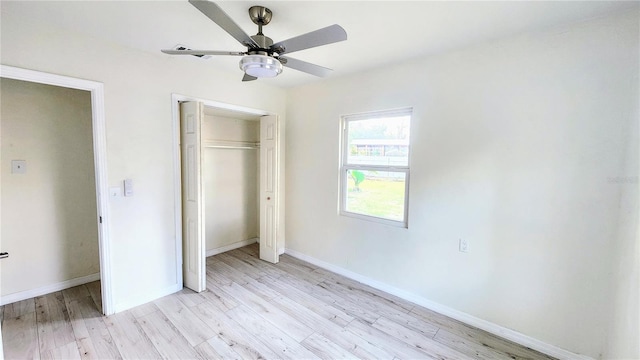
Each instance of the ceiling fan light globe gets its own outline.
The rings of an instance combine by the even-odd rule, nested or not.
[[[242,70],[248,75],[259,78],[274,77],[278,75],[282,72],[283,68],[282,64],[277,59],[264,55],[247,55],[242,58],[239,64],[241,70]]]

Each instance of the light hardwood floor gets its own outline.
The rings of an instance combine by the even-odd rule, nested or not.
[[[481,331],[401,299],[285,255],[281,256],[281,262],[275,266],[257,259],[257,245],[246,247],[207,258],[207,291],[199,294],[186,289],[130,310],[106,317],[100,315],[100,282],[92,283],[0,307],[5,359],[139,359],[143,358],[320,359],[361,358],[372,359],[551,359],[542,354]]]

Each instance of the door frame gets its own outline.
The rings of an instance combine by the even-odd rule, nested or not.
[[[95,186],[97,206],[98,244],[99,251],[102,306],[103,315],[110,315],[114,313],[111,282],[112,278],[111,241],[109,234],[110,226],[107,166],[106,125],[104,103],[104,83],[14,67],[0,64],[0,77],[11,79],[88,91],[91,93],[92,122],[95,177]]]
[[[195,101],[203,103],[207,107],[211,107],[259,116],[274,115],[278,115],[264,110],[252,108],[205,99],[179,94],[173,93],[171,99],[172,116],[173,122],[172,126],[173,134],[174,183],[176,184],[174,192],[175,222],[176,252],[176,277],[179,281],[179,287],[183,287],[183,262],[182,215],[182,189],[181,166],[180,141],[180,102],[189,101]],[[206,241],[202,244],[204,245],[203,254],[206,254]]]

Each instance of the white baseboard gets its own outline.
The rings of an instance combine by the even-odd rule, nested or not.
[[[100,280],[100,273],[93,274],[64,281],[29,290],[6,295],[0,297],[0,306],[36,297],[77,286],[95,281]]]
[[[241,241],[217,248],[208,250],[206,252],[206,257],[212,256],[218,254],[232,250],[252,244],[258,242],[258,238],[252,238],[250,239]]]
[[[346,277],[396,296],[441,314],[460,321],[471,326],[475,327],[527,347],[562,360],[567,359],[593,359],[584,355],[579,355],[518,332],[449,307],[432,301],[404,290],[389,285],[335,265],[312,257],[301,253],[291,249],[286,249],[286,254]]]

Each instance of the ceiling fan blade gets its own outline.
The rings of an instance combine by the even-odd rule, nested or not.
[[[321,77],[326,77],[334,70],[320,66],[296,59],[282,56],[280,56],[278,60],[285,60],[281,61],[284,66],[300,71]]]
[[[242,44],[247,47],[254,48],[259,47],[257,43],[236,24],[219,6],[212,2],[203,0],[189,0],[189,3],[195,7],[208,17]]]
[[[201,56],[210,55],[226,55],[241,56],[246,54],[243,52],[222,51],[206,50],[177,50],[168,49],[164,50],[161,50],[161,52],[172,55],[203,55]]]
[[[257,80],[257,77],[252,76],[245,73],[242,80],[243,82]]]
[[[317,30],[273,44],[270,48],[281,54],[290,53],[306,49],[329,44],[346,40],[347,36],[346,31],[339,25],[336,24]],[[282,51],[278,51],[278,49],[282,49]]]

